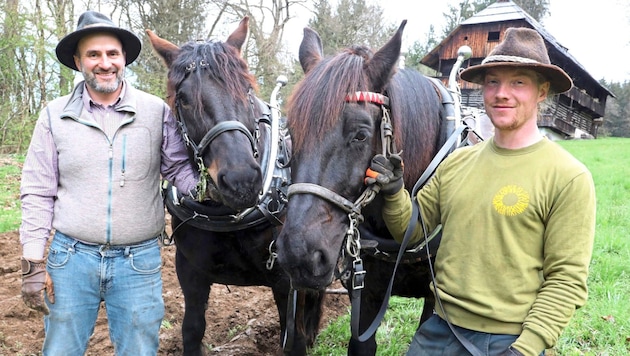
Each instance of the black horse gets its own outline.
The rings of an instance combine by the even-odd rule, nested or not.
[[[260,285],[271,287],[280,317],[281,337],[285,354],[304,355],[307,348],[313,344],[318,329],[324,292],[309,292],[290,295],[290,280],[275,262],[272,245],[279,232],[286,206],[286,190],[290,179],[286,165],[290,154],[287,142],[278,131],[278,109],[257,98],[255,81],[240,53],[249,27],[247,16],[225,42],[213,41],[189,42],[179,47],[147,30],[152,45],[169,69],[167,89],[168,101],[179,123],[190,154],[190,161],[200,172],[199,198],[195,199],[180,194],[172,188],[167,189],[166,204],[172,216],[173,235],[176,246],[176,271],[185,299],[185,312],[182,327],[184,354],[189,355],[202,354],[202,340],[206,326],[205,317],[211,285],[215,283],[244,286]],[[297,304],[297,312],[287,314],[289,300]]]
[[[405,163],[404,181],[408,190],[414,185],[448,137],[443,100],[449,94],[441,84],[413,70],[397,68],[405,20],[390,41],[375,53],[363,46],[353,46],[331,57],[323,57],[321,39],[315,31],[305,27],[298,58],[306,75],[292,92],[287,106],[288,127],[293,144],[288,208],[284,226],[277,243],[279,262],[291,277],[293,287],[299,289],[321,290],[330,284],[334,278],[341,278],[353,299],[360,294],[360,329],[363,337],[354,336],[350,341],[348,353],[355,355],[376,354],[375,334],[365,336],[364,332],[375,318],[382,304],[394,266],[399,244],[393,241],[381,217],[382,196],[377,194],[366,200],[364,178],[372,157],[378,153],[391,153],[400,149]],[[431,315],[434,303],[429,286],[431,279],[427,252],[421,249],[420,253],[407,253],[395,276],[392,295],[425,298],[421,323]],[[356,269],[358,264],[366,273]]]

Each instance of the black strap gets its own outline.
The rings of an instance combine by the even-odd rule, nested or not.
[[[296,314],[297,304],[297,290],[291,287],[288,294],[287,308],[287,312],[285,326],[285,330],[284,334],[282,338],[282,343],[283,351],[286,353],[290,352],[292,349],[295,336]]]
[[[387,310],[396,272],[413,232],[415,225],[418,221],[419,213],[417,208],[412,203],[412,216],[399,249],[396,260],[384,299],[377,315],[365,332],[360,334],[359,329],[360,309],[361,289],[354,289],[352,294],[351,303],[351,325],[352,337],[361,342],[368,340],[376,331],[380,324]],[[416,183],[413,188],[411,198],[413,203],[417,192],[433,174],[437,167],[458,143],[461,133],[468,127],[465,125],[460,125],[451,135],[435,156]],[[355,275],[358,273],[362,281],[363,276],[365,272],[361,268],[360,272],[355,270]],[[427,253],[429,253],[428,245],[427,247]]]
[[[473,344],[469,340],[459,333],[455,327],[451,323],[443,307],[439,294],[433,266],[427,242],[427,257],[429,264],[437,305],[439,306],[441,311],[444,316],[444,319],[452,332],[458,340],[471,355],[476,356],[483,356],[483,353]],[[412,216],[407,230],[405,234],[405,239],[407,239],[412,233],[414,229],[411,225],[412,222],[420,222],[422,227],[425,239],[427,239],[428,235],[424,221],[421,215],[418,201],[414,195],[412,198]]]
[[[472,356],[483,356],[483,353],[473,344],[456,330],[450,322],[442,304],[439,294],[429,248],[429,244],[427,240],[429,235],[426,228],[424,221],[420,212],[420,206],[416,195],[428,179],[434,172],[441,160],[434,165],[434,160],[413,187],[411,196],[412,204],[412,215],[402,243],[406,244],[413,233],[416,223],[420,222],[422,227],[424,236],[426,243],[426,248],[427,258],[429,265],[437,304],[440,308],[447,324],[452,332],[458,340],[468,351]],[[464,128],[468,128],[467,125],[461,125],[449,139],[447,143],[451,141],[454,136],[459,136]],[[436,157],[439,157],[442,151],[450,147],[453,143],[449,145],[445,143]]]

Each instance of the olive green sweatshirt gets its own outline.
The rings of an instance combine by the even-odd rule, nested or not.
[[[536,355],[553,346],[578,307],[585,304],[587,297],[587,278],[594,238],[596,202],[594,184],[590,173],[585,166],[554,142],[544,139],[531,146],[515,150],[500,149],[491,139],[474,146],[458,149],[446,158],[430,181],[417,195],[422,215],[430,230],[442,223],[443,233],[435,264],[437,291],[444,307],[443,312],[438,306],[436,312],[456,325],[480,332],[520,335],[513,346],[526,355]],[[392,235],[401,241],[411,215],[411,201],[405,189],[394,195],[387,196],[383,216]],[[423,238],[416,228],[415,240]]]

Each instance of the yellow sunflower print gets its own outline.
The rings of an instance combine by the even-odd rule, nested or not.
[[[529,204],[529,194],[521,187],[514,185],[509,185],[500,189],[494,197],[492,201],[493,206],[498,213],[505,216],[515,216],[523,213]]]

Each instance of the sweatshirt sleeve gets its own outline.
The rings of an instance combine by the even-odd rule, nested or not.
[[[587,277],[594,243],[596,202],[594,185],[590,173],[586,171],[573,179],[561,192],[548,219],[544,242],[543,283],[528,315],[523,324],[523,331],[513,346],[526,355],[538,355],[544,349],[555,345],[562,331],[568,324],[577,309],[585,304],[587,299]]]
[[[394,195],[385,195],[384,199],[385,203],[382,212],[382,216],[389,231],[397,242],[401,243],[412,216],[412,201],[409,193],[406,189],[402,189]],[[437,198],[438,184],[435,175],[418,193],[415,198],[419,203],[421,213],[428,231],[432,231],[440,224],[439,211],[440,211]],[[420,224],[415,224],[414,232],[409,241],[411,245],[419,241],[424,235]]]

